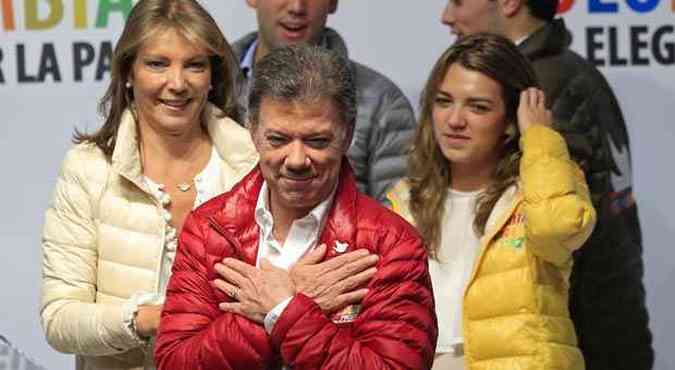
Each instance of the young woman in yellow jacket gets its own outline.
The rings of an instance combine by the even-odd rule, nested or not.
[[[390,191],[388,197],[393,209],[415,224],[427,243],[439,326],[437,353],[434,369],[549,370],[582,370],[584,365],[568,310],[568,280],[572,264],[572,252],[586,240],[594,226],[595,215],[583,174],[570,157],[564,140],[552,127],[552,118],[530,65],[511,42],[498,36],[480,34],[461,39],[443,54],[432,71],[423,93],[420,122],[409,161],[409,176]]]

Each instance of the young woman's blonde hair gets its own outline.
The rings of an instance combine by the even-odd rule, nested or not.
[[[498,82],[502,90],[502,97],[505,104],[507,127],[498,162],[491,183],[478,199],[473,228],[480,234],[484,233],[487,220],[495,204],[504,191],[518,180],[521,153],[519,147],[519,133],[517,123],[517,114],[520,92],[529,87],[538,86],[537,80],[531,65],[511,41],[500,36],[488,34],[478,34],[461,39],[443,53],[433,68],[421,96],[420,105],[421,109],[420,120],[416,133],[408,162],[408,175],[410,186],[410,209],[418,229],[426,243],[431,258],[438,258],[438,250],[442,231],[441,226],[446,198],[451,181],[451,175],[449,162],[442,153],[434,135],[432,115],[434,104],[438,90],[450,66],[456,63],[469,70],[479,72]]]
[[[111,80],[106,92],[99,105],[99,110],[105,121],[102,127],[96,132],[89,135],[76,131],[73,139],[74,143],[90,142],[99,147],[108,157],[112,156],[115,146],[116,136],[124,111],[131,106],[134,98],[131,90],[126,87],[132,67],[141,46],[145,41],[166,30],[175,30],[190,41],[208,50],[211,69],[211,88],[207,100],[223,111],[225,115],[237,120],[238,116],[236,86],[236,79],[238,68],[232,49],[213,18],[196,0],[140,0],[132,9],[114,51],[111,66]]]

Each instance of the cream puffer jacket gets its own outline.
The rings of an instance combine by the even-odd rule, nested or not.
[[[68,152],[62,166],[50,206],[47,211],[42,240],[43,253],[41,319],[48,343],[58,351],[77,354],[77,369],[142,369],[152,352],[125,327],[123,321],[123,305],[135,292],[158,292],[161,262],[163,257],[166,222],[161,215],[161,207],[144,184],[137,139],[136,121],[128,110],[124,115],[117,134],[116,147],[110,160],[94,144],[78,144]],[[223,192],[229,189],[257,164],[257,155],[247,130],[228,118],[218,118],[220,111],[210,104],[206,112],[208,132],[217,151],[222,159],[220,185]]]

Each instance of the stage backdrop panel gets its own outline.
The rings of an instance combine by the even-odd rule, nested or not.
[[[132,4],[132,0],[0,0],[0,162],[3,173],[0,183],[3,210],[0,214],[0,333],[36,362],[48,369],[74,369],[72,356],[55,353],[45,342],[39,323],[40,237],[44,214],[62,160],[75,128],[92,131],[101,125],[96,106],[108,82],[112,48]],[[675,113],[675,47],[674,20],[675,0],[563,0],[561,13],[574,33],[574,49],[597,64],[608,78],[620,101],[626,118],[632,147],[633,180],[644,234],[645,278],[657,357],[655,369],[675,369],[675,354],[670,350],[675,342],[675,321],[670,318],[675,306],[672,288],[675,284],[675,250],[670,248],[675,229],[675,199],[670,195],[675,183],[671,163],[675,157],[675,127],[671,124]],[[338,12],[329,19],[329,25],[339,31],[347,41],[351,57],[386,74],[398,84],[415,106],[426,77],[437,57],[453,40],[448,30],[439,21],[444,1],[353,0],[340,2]],[[232,42],[256,27],[255,15],[242,0],[202,0],[221,26],[228,39]],[[0,356],[0,368],[12,367],[12,356]]]

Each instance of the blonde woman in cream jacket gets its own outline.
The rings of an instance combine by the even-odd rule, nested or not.
[[[228,44],[211,16],[195,0],[141,0],[133,8],[114,52],[110,84],[101,105],[105,114],[105,122],[100,130],[90,135],[75,133],[76,146],[69,150],[63,163],[46,217],[42,239],[42,283],[41,318],[47,341],[58,351],[76,354],[76,369],[149,369],[153,366],[151,345],[157,329],[166,287],[177,246],[177,236],[188,213],[207,200],[229,189],[256,165],[257,156],[248,132],[228,117],[235,116],[233,72],[237,67]]]

